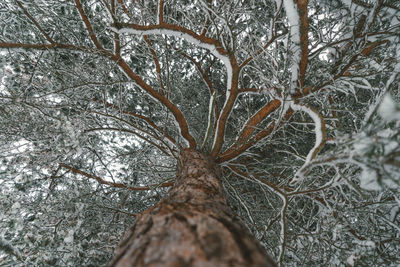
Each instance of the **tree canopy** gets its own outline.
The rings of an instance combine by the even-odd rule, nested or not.
[[[223,186],[231,205],[276,262],[286,266],[360,265],[393,266],[400,263],[400,9],[400,2],[388,0],[195,0],[73,0],[2,0],[0,7],[0,265],[60,265],[64,266],[107,265],[124,230],[134,221],[137,214],[158,202],[173,185],[179,153],[185,147],[195,148],[211,156],[221,168]]]

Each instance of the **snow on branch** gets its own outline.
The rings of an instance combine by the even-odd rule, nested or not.
[[[310,161],[316,157],[317,153],[321,150],[325,143],[326,139],[326,133],[325,124],[324,120],[322,116],[318,111],[313,108],[303,105],[293,103],[289,106],[295,111],[301,111],[307,113],[311,118],[314,122],[315,126],[315,143],[312,149],[308,153],[306,160],[302,167],[296,173],[292,183],[296,183],[300,181],[303,177],[303,171],[310,162]]]
[[[157,12],[157,16],[158,22],[159,24],[163,23],[163,15],[164,11],[163,6],[164,5],[163,0],[160,0],[158,4]]]
[[[183,39],[188,42],[197,46],[208,50],[216,57],[222,61],[225,66],[227,70],[227,91],[230,91],[232,84],[232,67],[228,52],[222,45],[219,41],[202,35],[199,35],[193,31],[183,27],[175,25],[164,23],[156,25],[152,25],[144,26],[135,24],[121,23],[112,24],[111,29],[119,33],[127,33],[139,35],[164,35]]]
[[[300,27],[299,23],[300,19],[294,0],[284,0],[284,5],[289,22],[290,26],[290,36],[292,43],[296,46],[292,50],[293,54],[291,67],[291,85],[290,90],[293,94],[297,86],[297,82],[299,77],[299,68],[301,52],[300,47]]]
[[[291,41],[294,46],[291,50],[292,50],[293,54],[291,66],[291,87],[290,89],[291,93],[295,93],[295,91],[298,86],[303,87],[308,63],[308,28],[309,28],[307,7],[308,1],[306,0],[284,0],[284,5],[289,23],[290,27],[290,37]]]
[[[119,33],[129,33],[139,35],[164,35],[183,39],[188,42],[197,46],[208,50],[225,65],[227,73],[226,98],[221,114],[217,120],[217,133],[215,136],[213,144],[213,154],[217,154],[222,146],[226,121],[229,116],[237,96],[237,92],[232,92],[237,90],[237,83],[233,83],[233,74],[234,72],[233,67],[229,53],[218,40],[207,37],[203,35],[200,35],[189,29],[176,25],[164,23],[156,25],[150,25],[144,26],[135,24],[121,23],[116,23],[111,25],[111,29]],[[189,140],[191,137],[189,133],[185,135],[192,148],[195,144],[194,140]]]

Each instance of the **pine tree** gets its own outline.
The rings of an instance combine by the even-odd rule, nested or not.
[[[156,266],[276,266],[364,265],[393,266],[400,263],[399,251],[400,207],[399,195],[400,171],[400,82],[400,4],[395,1],[338,0],[192,1],[180,0],[138,1],[118,0],[55,0],[37,1],[5,0],[0,3],[0,158],[0,264],[7,266],[71,265]]]

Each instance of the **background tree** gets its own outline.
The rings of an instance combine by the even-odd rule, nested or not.
[[[0,265],[105,265],[110,261],[115,247],[125,229],[133,223],[137,214],[160,201],[174,183],[177,159],[183,147],[195,148],[209,155],[220,166],[223,185],[230,204],[273,258],[281,265],[316,266],[327,264],[394,266],[400,262],[400,202],[399,198],[400,148],[399,142],[400,2],[387,0],[342,0],[208,1],[162,0],[158,1],[98,0],[56,0],[38,1],[4,0],[0,3],[1,84],[0,89],[0,183]]]

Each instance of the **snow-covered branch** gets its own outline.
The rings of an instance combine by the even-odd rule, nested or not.
[[[200,35],[189,29],[176,25],[164,23],[156,25],[151,25],[145,26],[134,24],[121,23],[117,23],[112,25],[111,29],[119,33],[128,33],[138,35],[164,35],[183,39],[188,42],[202,48],[206,49],[216,57],[222,61],[225,66],[227,70],[227,91],[231,90],[232,82],[232,65],[230,60],[228,51],[226,50],[220,42],[214,39]]]
[[[293,103],[289,106],[295,111],[301,111],[308,114],[314,122],[315,126],[314,133],[315,131],[315,143],[311,150],[309,151],[304,164],[297,172],[291,183],[296,183],[302,180],[303,176],[302,172],[304,167],[313,159],[316,157],[317,153],[321,150],[325,143],[326,139],[326,134],[325,123],[323,118],[321,114],[315,109],[308,106]]]

